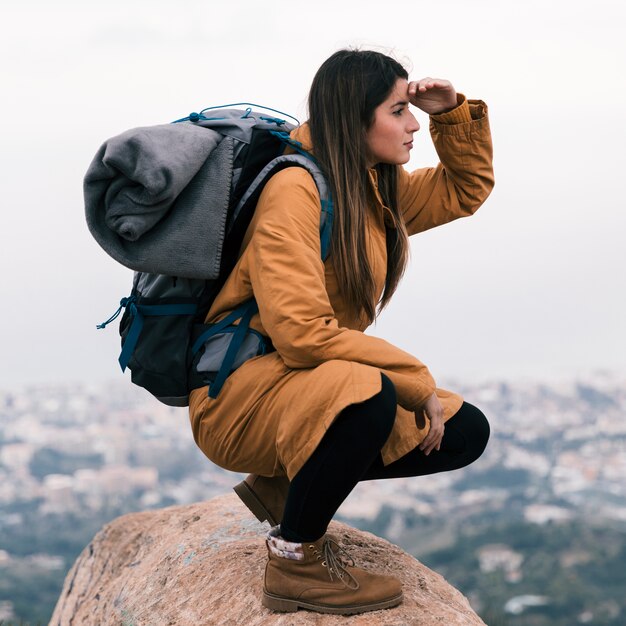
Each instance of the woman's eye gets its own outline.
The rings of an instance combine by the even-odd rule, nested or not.
[[[400,109],[395,111],[394,110],[393,115],[400,116],[402,114],[403,110],[404,109]]]

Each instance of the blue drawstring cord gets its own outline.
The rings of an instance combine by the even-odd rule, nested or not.
[[[300,121],[295,117],[289,114],[273,108],[258,104],[247,102],[237,102],[239,103],[234,103],[215,106],[202,109],[200,113],[202,114],[206,111],[211,110],[239,106],[243,106],[260,108],[265,110],[274,112],[287,117],[295,121],[298,126],[300,125]]]
[[[227,104],[204,108],[199,112],[192,112],[187,116],[174,121],[172,123],[188,121],[196,122],[198,121],[226,119],[222,118],[207,117],[203,114],[207,111],[238,106],[247,106],[242,119],[247,119],[251,114],[253,110],[249,107],[254,107],[274,112],[287,117],[296,122],[296,125],[300,126],[300,121],[295,117],[289,114],[273,108],[262,105],[246,102],[235,103]],[[284,119],[276,118],[259,117],[260,119],[272,123],[276,123],[279,127],[286,123]]]
[[[202,113],[192,112],[187,117],[176,120],[171,123],[175,123],[187,121],[197,122],[201,120],[223,120],[227,118],[223,117],[205,117]]]
[[[97,329],[104,329],[110,323],[116,319],[120,314],[123,308],[127,307],[137,299],[134,295],[129,297],[125,297],[121,299],[119,308],[115,312],[109,319],[102,323],[96,326]]]

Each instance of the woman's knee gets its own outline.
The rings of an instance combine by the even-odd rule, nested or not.
[[[452,419],[459,417],[456,421],[455,427],[461,431],[466,443],[468,449],[467,452],[472,457],[472,461],[480,457],[486,448],[490,435],[490,425],[484,413],[478,408],[470,403],[464,402],[460,410]]]
[[[386,375],[381,372],[381,391],[379,392],[380,400],[383,405],[383,409],[386,414],[390,414],[394,416],[397,410],[397,396],[395,387],[393,383]]]
[[[374,396],[363,402],[347,406],[338,417],[335,423],[342,422],[344,428],[348,427],[352,429],[355,438],[367,437],[377,440],[382,446],[390,434],[394,424],[397,407],[397,399],[395,387],[390,379],[385,375],[381,373],[381,390]]]
[[[373,403],[371,409],[372,419],[376,421],[379,426],[385,434],[385,441],[392,430],[397,410],[397,396],[395,388],[392,382],[385,374],[381,373],[381,390],[378,395],[372,398]]]

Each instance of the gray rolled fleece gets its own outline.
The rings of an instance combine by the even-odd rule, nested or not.
[[[106,141],[94,157],[84,179],[85,212],[89,230],[104,250],[117,261],[135,271],[189,278],[214,279],[218,277],[230,195],[233,160],[233,139],[211,129],[184,123],[177,123],[131,129]]]

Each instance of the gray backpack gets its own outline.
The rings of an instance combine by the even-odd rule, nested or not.
[[[263,187],[272,175],[287,167],[303,167],[312,175],[321,197],[320,232],[323,260],[328,257],[333,218],[333,206],[326,180],[314,158],[288,136],[294,126],[283,119],[254,112],[251,104],[247,109],[208,108],[170,124],[132,129],[105,142],[91,163],[84,180],[86,218],[91,233],[109,255],[135,271],[131,294],[121,300],[118,310],[97,328],[104,328],[124,311],[120,324],[122,351],[118,360],[123,371],[129,367],[132,380],[169,406],[187,406],[190,390],[209,384],[209,396],[215,399],[228,375],[248,359],[274,350],[269,338],[248,327],[258,308],[254,298],[244,303],[217,324],[207,325],[203,322],[216,296],[235,265],[243,239]],[[283,154],[287,145],[297,153]]]

